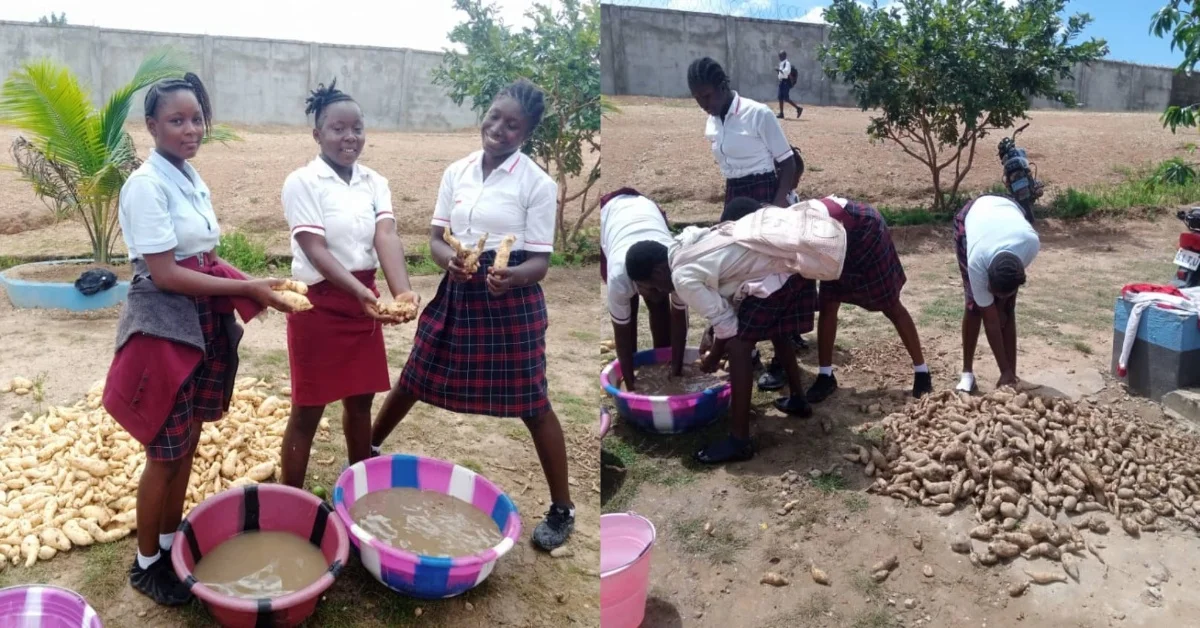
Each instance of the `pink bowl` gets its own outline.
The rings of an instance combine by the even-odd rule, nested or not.
[[[700,429],[712,423],[728,410],[731,399],[731,388],[727,381],[697,393],[669,396],[654,396],[628,392],[619,388],[622,377],[620,363],[615,360],[602,370],[600,380],[601,387],[610,396],[621,418],[638,428],[648,432],[663,434],[676,434]],[[634,355],[635,367],[652,364],[669,363],[671,356],[670,348],[643,350]],[[699,359],[699,348],[686,348],[684,362]]]
[[[206,606],[213,617],[220,625],[233,628],[264,626],[297,626],[312,614],[322,593],[331,586],[345,565],[349,554],[349,541],[345,527],[325,502],[308,492],[284,485],[262,484],[226,490],[206,500],[194,508],[182,522],[175,536],[171,557],[176,574]],[[198,582],[192,571],[203,555],[240,533],[257,530],[290,532],[319,546],[330,568],[315,582],[292,594],[273,598],[249,599],[224,595]]]
[[[0,628],[102,628],[102,624],[96,612],[80,595],[63,588],[41,585],[24,585],[0,589]]]

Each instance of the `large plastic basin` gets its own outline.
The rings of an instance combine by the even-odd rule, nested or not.
[[[102,624],[94,609],[78,594],[63,588],[41,585],[24,585],[0,589],[0,628],[102,628]]]
[[[670,396],[655,396],[623,391],[619,387],[622,377],[619,362],[615,360],[601,371],[601,386],[612,399],[621,418],[644,431],[663,434],[676,434],[700,429],[714,422],[728,410],[731,397],[731,388],[727,382],[696,393]],[[634,357],[635,367],[670,362],[671,353],[669,347],[638,352]],[[686,350],[684,358],[686,363],[699,358],[699,349],[693,347]]]

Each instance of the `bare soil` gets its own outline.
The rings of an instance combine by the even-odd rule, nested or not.
[[[288,174],[315,158],[318,152],[309,129],[298,127],[256,127],[236,129],[243,141],[204,146],[193,163],[212,191],[214,206],[224,231],[242,230],[264,244],[272,254],[289,254],[288,233],[279,193]],[[372,132],[369,127],[362,162],[389,179],[398,229],[410,253],[427,248],[429,227],[443,171],[447,166],[481,147],[478,130],[447,133]],[[90,253],[86,231],[76,220],[54,222],[50,213],[16,171],[8,148],[19,133],[11,127],[0,127],[0,254],[11,256],[60,255]],[[144,157],[154,144],[143,128],[131,124],[129,128],[140,155]],[[573,220],[579,216],[578,202],[569,205],[567,215]],[[584,155],[588,169],[599,154]],[[125,252],[120,241],[114,246],[118,255]],[[597,211],[587,224],[599,223]],[[572,180],[572,192],[581,183]]]
[[[29,281],[52,283],[73,283],[83,273],[90,270],[108,270],[117,276],[118,280],[126,281],[132,278],[132,268],[129,264],[121,265],[104,265],[89,263],[82,263],[78,264],[49,264],[25,265],[5,271],[7,277]]]
[[[419,404],[385,445],[385,450],[435,456],[475,469],[502,487],[515,500],[523,520],[522,541],[501,560],[486,583],[455,599],[436,601],[409,600],[384,588],[353,560],[324,598],[309,626],[367,627],[419,624],[433,626],[598,626],[599,464],[594,428],[597,419],[594,362],[602,315],[592,268],[554,268],[544,283],[551,323],[547,338],[551,396],[566,432],[573,498],[577,507],[577,528],[568,546],[575,555],[556,559],[533,548],[528,538],[548,506],[547,489],[531,439],[520,421],[458,415]],[[112,354],[117,308],[83,315],[14,309],[0,292],[0,381],[23,375],[36,382],[30,395],[0,395],[0,422],[51,405],[70,405],[106,373]],[[79,591],[95,606],[106,626],[210,626],[212,621],[198,603],[180,610],[160,609],[128,587],[126,573],[135,551],[132,538],[121,542],[75,551],[29,569],[11,566],[0,572],[0,587],[20,583],[52,583]],[[247,325],[240,375],[264,377],[285,386],[288,375],[284,317],[276,314]],[[330,490],[346,458],[341,436],[338,404],[328,409],[334,435],[330,442],[316,442],[307,480],[308,488],[322,486]],[[415,327],[410,323],[387,333],[388,356],[394,378],[408,357]],[[426,302],[433,297],[439,277],[414,277],[414,286]]]
[[[1174,529],[1133,540],[1115,522],[1107,536],[1091,536],[1110,568],[1090,558],[1081,562],[1081,582],[1032,587],[1022,598],[1009,598],[1007,584],[1025,579],[1024,571],[1062,571],[1055,563],[1019,560],[992,568],[977,568],[948,548],[952,537],[976,525],[969,508],[949,517],[863,491],[871,483],[859,467],[840,458],[850,444],[863,442],[853,430],[908,403],[912,378],[908,356],[889,322],[881,315],[843,307],[834,364],[841,389],[806,420],[787,418],[771,407],[772,393],[756,393],[753,433],[759,452],[756,459],[715,469],[700,468],[689,459],[695,449],[726,432],[724,419],[701,434],[667,437],[648,435],[620,423],[603,443],[603,512],[634,510],[655,522],[658,532],[646,626],[880,628],[897,626],[982,627],[1191,626],[1200,606],[1187,584],[1200,566],[1196,533]],[[1159,405],[1131,398],[1109,375],[1113,341],[1112,312],[1120,287],[1129,282],[1162,282],[1168,278],[1179,227],[1174,220],[1154,222],[1039,223],[1043,247],[1019,296],[1020,377],[1044,386],[1038,394],[1082,394],[1150,419],[1163,416]],[[916,320],[937,390],[953,387],[961,367],[960,323],[963,296],[949,228],[913,228],[893,230],[909,280],[902,299]],[[982,389],[991,390],[1000,375],[982,339],[976,363]],[[869,567],[894,553],[901,564],[882,584],[872,580]],[[815,334],[808,334],[811,349],[799,355],[807,384],[815,375]],[[1165,570],[1171,574],[1158,599],[1148,593],[1147,576]],[[791,584],[779,588],[759,583],[766,572],[782,574]],[[810,563],[829,573],[831,586],[817,585],[809,575]],[[787,494],[779,477],[790,469],[803,477]],[[776,512],[791,499],[799,502],[785,517]],[[912,537],[921,534],[924,549],[915,549]],[[932,567],[933,577],[923,576],[924,565]]]
[[[712,220],[719,215],[725,186],[704,134],[705,115],[691,99],[662,99],[639,97],[619,97],[614,100],[622,110],[603,121],[606,142],[603,192],[630,185],[662,204],[674,221]],[[791,143],[802,150],[806,166],[799,192],[803,198],[834,193],[879,206],[906,207],[929,205],[933,197],[930,171],[891,142],[871,144],[866,134],[870,114],[854,109],[812,106],[798,120],[790,108],[781,124]],[[1030,114],[1031,125],[1018,137],[1018,145],[1025,148],[1047,185],[1046,200],[1065,187],[1122,182],[1125,171],[1185,153],[1184,147],[1195,138],[1164,131],[1155,113],[1093,113],[1039,110]],[[997,133],[980,142],[972,170],[963,183],[963,190],[979,191],[1001,182],[1002,171],[996,156]]]

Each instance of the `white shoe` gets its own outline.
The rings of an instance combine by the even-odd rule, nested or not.
[[[963,373],[955,389],[957,391],[969,393],[973,392],[977,389],[975,377],[972,373]]]

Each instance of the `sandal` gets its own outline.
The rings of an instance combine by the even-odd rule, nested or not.
[[[773,404],[776,409],[790,416],[800,418],[807,418],[811,417],[813,412],[811,406],[804,396],[799,394],[786,397],[781,397],[774,400]]]
[[[709,445],[695,453],[693,457],[698,463],[711,465],[750,460],[754,455],[753,443],[748,439],[744,440],[731,436],[724,440]]]

